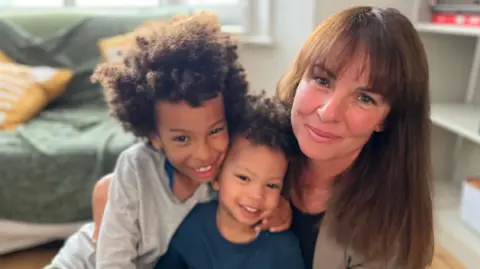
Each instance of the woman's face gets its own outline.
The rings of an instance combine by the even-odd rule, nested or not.
[[[306,72],[298,85],[292,108],[292,122],[293,130],[303,153],[309,158],[317,161],[354,160],[373,133],[382,131],[384,120],[389,112],[390,108],[381,95],[373,92],[368,86],[369,71],[362,57],[356,57],[348,64],[346,70],[340,74],[334,74],[327,66],[315,66],[311,72]]]

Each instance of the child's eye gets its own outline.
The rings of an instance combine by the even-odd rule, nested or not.
[[[177,136],[173,138],[173,142],[174,141],[178,142],[183,143],[187,142],[189,138],[186,136]]]
[[[237,178],[243,181],[247,181],[250,179],[246,176],[242,175],[236,175]]]
[[[267,184],[267,187],[273,189],[280,189],[280,186],[277,184]]]
[[[220,128],[216,128],[212,130],[211,130],[210,134],[215,134],[221,132],[226,128],[224,127],[218,127]]]

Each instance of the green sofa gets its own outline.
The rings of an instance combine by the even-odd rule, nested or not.
[[[97,42],[101,38],[109,37],[128,32],[146,20],[167,18],[176,13],[190,13],[184,8],[170,8],[138,12],[109,13],[100,11],[77,11],[73,10],[0,12],[0,50],[17,62],[28,65],[43,65],[69,68],[75,72],[74,77],[63,94],[32,120],[13,131],[0,132],[0,219],[36,223],[69,223],[91,219],[91,192],[96,181],[103,175],[112,171],[119,153],[137,140],[133,137],[125,133],[117,123],[109,117],[100,86],[90,83],[89,79],[93,70],[101,60]]]

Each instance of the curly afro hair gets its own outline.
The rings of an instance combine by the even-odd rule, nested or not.
[[[236,114],[245,102],[248,89],[245,71],[238,60],[237,43],[229,34],[221,31],[221,25],[216,15],[204,12],[189,16],[178,15],[164,22],[156,23],[137,35],[135,48],[125,54],[123,63],[104,63],[98,66],[92,77],[92,82],[100,82],[104,89],[105,97],[110,109],[110,114],[120,122],[126,131],[130,132],[139,137],[147,138],[157,130],[155,108],[157,100],[167,100],[173,102],[184,101],[193,107],[201,106],[203,102],[222,94],[224,102],[227,124],[236,125],[232,121],[237,118]]]
[[[290,117],[290,106],[283,103],[276,97],[267,97],[264,91],[259,94],[251,94],[247,96],[247,100],[242,111],[243,113],[236,125],[232,126],[231,130],[233,137],[240,136],[245,138],[255,145],[266,146],[274,150],[278,150],[283,152],[289,161],[297,157],[300,152],[298,143],[293,133]]]

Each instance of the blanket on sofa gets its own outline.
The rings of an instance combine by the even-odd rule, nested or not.
[[[75,71],[75,75],[64,95],[54,102],[34,119],[14,131],[0,133],[0,219],[5,219],[41,223],[59,223],[86,220],[91,218],[91,192],[96,181],[103,175],[112,171],[119,153],[136,141],[134,137],[123,132],[120,126],[109,117],[100,87],[89,82],[89,78],[100,58],[96,42],[100,38],[116,35],[132,29],[142,20],[139,18],[129,20],[109,17],[86,17],[75,21],[72,25],[45,38],[40,38],[5,20],[0,20],[0,50],[18,62],[28,65],[47,65],[57,67],[66,67]]]

